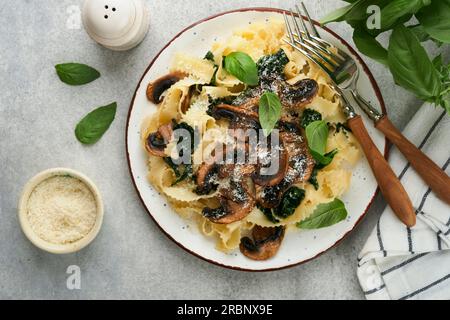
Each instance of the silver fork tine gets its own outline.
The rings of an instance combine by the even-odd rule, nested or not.
[[[292,8],[290,11],[291,13],[292,20],[294,24],[297,34],[297,36],[301,42],[304,42],[303,36],[299,26],[297,22],[297,20],[294,15],[293,12]],[[295,37],[294,38],[295,40]]]
[[[311,40],[311,36],[302,17],[301,13],[298,6],[296,5],[295,5],[300,22],[301,22],[302,28],[305,34],[307,39],[310,40]],[[291,13],[293,16],[293,12],[291,9]]]
[[[313,31],[314,35],[311,35],[308,31],[308,37],[315,46],[316,48],[320,48],[321,51],[329,55],[331,59],[340,63],[345,62],[347,55],[335,46],[338,52],[337,54],[329,50],[330,47],[334,47],[329,43],[321,38],[307,10],[303,2],[301,2],[302,7],[304,13],[307,18],[310,27]],[[297,14],[302,22],[305,23],[301,17],[301,13],[298,6],[296,5]],[[306,31],[308,29],[305,27]]]
[[[321,38],[309,14],[303,1],[302,0],[301,5],[306,16],[313,32],[313,35],[318,38]],[[297,7],[297,11],[298,11],[298,7],[296,6]]]
[[[318,65],[327,73],[331,76],[333,72],[334,71],[328,67],[323,61],[327,61],[322,59],[319,54],[319,59],[314,56],[314,55],[310,53],[313,50],[304,43],[300,43],[302,42],[295,40],[295,37],[292,31],[292,28],[285,12],[283,12],[284,20],[285,18],[286,29],[288,33],[290,41],[287,39],[283,39],[283,41],[297,50],[303,54],[311,60]]]
[[[287,16],[285,12],[283,12],[283,14],[285,22],[286,28],[287,30],[292,44],[294,44],[295,40],[293,33],[291,29],[291,27],[288,20]]]
[[[324,60],[328,64],[332,67],[331,72],[339,66],[338,62],[334,61],[333,56],[328,50],[324,49],[309,39],[304,39],[299,36],[300,41],[296,40],[293,34],[293,43],[297,43],[312,54],[316,55],[320,59]],[[291,9],[290,13],[292,22],[297,30],[300,31],[298,26],[294,12]],[[292,33],[292,28],[289,23],[288,30],[289,28],[289,33]],[[306,37],[309,37],[309,32],[306,32]],[[306,27],[305,25],[302,26]],[[331,68],[326,68],[329,69]]]

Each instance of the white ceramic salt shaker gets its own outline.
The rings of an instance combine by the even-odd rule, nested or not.
[[[141,0],[85,0],[83,5],[82,14],[82,18],[85,29],[92,39],[101,45],[112,50],[119,51],[123,51],[128,50],[136,46],[144,39],[149,27],[149,13],[145,1]]]

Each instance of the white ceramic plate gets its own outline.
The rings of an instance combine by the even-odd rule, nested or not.
[[[376,193],[377,185],[366,159],[361,160],[354,170],[350,189],[342,199],[345,203],[349,214],[346,220],[331,227],[317,230],[300,230],[287,233],[278,254],[268,261],[253,261],[240,254],[239,250],[226,254],[215,249],[215,241],[202,235],[192,223],[182,218],[171,209],[164,196],[159,195],[147,180],[147,156],[140,143],[140,129],[143,118],[156,111],[156,107],[146,99],[146,87],[149,82],[167,73],[173,55],[177,52],[186,52],[193,55],[204,56],[214,40],[228,37],[235,28],[257,21],[263,21],[271,17],[282,18],[282,10],[266,8],[249,8],[223,13],[198,22],[184,30],[168,43],[155,58],[145,72],[137,88],[130,107],[127,128],[127,154],[131,176],[137,191],[146,209],[164,233],[181,247],[193,254],[215,264],[235,269],[253,271],[264,271],[280,269],[302,263],[312,259],[334,246],[350,232],[367,211]],[[379,108],[384,110],[384,104],[377,85],[366,65],[351,47],[343,40],[326,28],[319,28],[322,37],[338,46],[355,58],[361,71],[359,86],[360,93]],[[371,121],[364,117],[367,129],[379,149],[385,151],[385,138],[375,130]]]

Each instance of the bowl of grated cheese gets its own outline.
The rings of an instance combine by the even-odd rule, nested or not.
[[[81,173],[71,169],[63,168],[55,168],[43,171],[31,179],[25,186],[19,201],[18,211],[20,224],[27,238],[37,247],[50,253],[61,254],[73,253],[82,249],[94,240],[101,228],[104,212],[103,203],[98,189],[90,179]]]

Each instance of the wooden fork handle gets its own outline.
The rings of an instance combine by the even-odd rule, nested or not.
[[[408,194],[388,163],[376,146],[369,135],[363,123],[361,116],[356,116],[348,121],[348,124],[354,135],[360,143],[377,181],[380,189],[385,199],[399,219],[406,225],[410,227],[415,225],[416,221],[415,211]]]
[[[387,116],[383,116],[380,120],[376,122],[375,127],[382,132],[399,149],[409,162],[411,165],[422,178],[430,187],[438,197],[450,205],[450,177],[437,165],[406,138],[402,134],[390,121]]]

